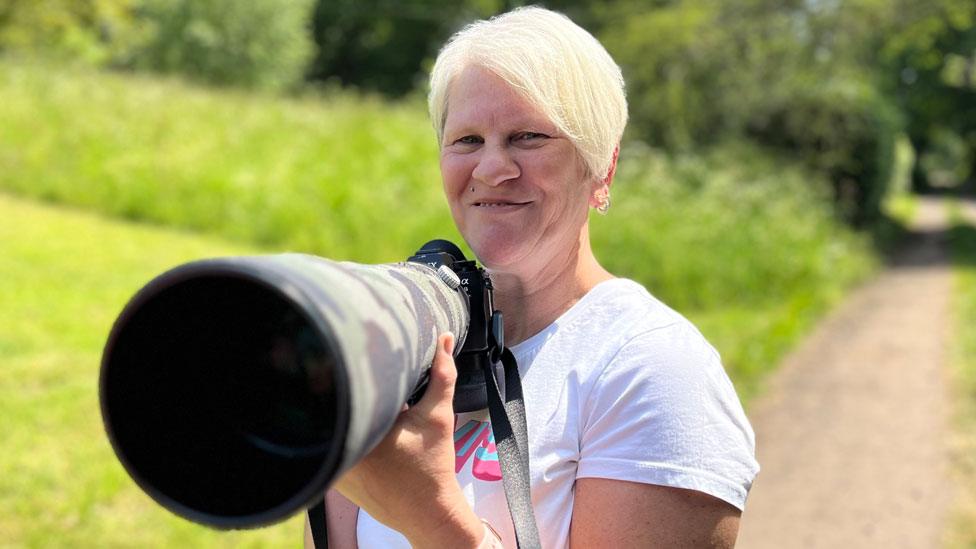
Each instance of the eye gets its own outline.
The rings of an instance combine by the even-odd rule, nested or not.
[[[520,132],[515,135],[512,140],[518,142],[528,142],[539,141],[548,138],[549,136],[545,134],[534,132]]]
[[[468,135],[460,138],[454,141],[455,144],[470,145],[482,143],[482,139],[480,137],[472,135]]]

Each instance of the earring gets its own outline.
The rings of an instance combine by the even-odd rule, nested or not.
[[[608,186],[604,186],[595,193],[595,197],[597,201],[596,211],[602,215],[606,215],[607,214],[611,204],[609,190]]]

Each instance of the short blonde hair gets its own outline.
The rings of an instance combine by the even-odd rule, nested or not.
[[[572,140],[591,175],[605,177],[610,168],[615,147],[619,144],[627,119],[627,107],[623,77],[620,69],[603,46],[588,32],[560,13],[533,6],[520,8],[498,16],[469,24],[451,38],[440,51],[431,73],[428,105],[432,123],[441,144],[449,104],[449,89],[453,80],[468,66],[479,66],[495,73],[523,95]]]

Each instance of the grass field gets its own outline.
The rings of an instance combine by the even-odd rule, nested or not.
[[[115,216],[221,234],[232,239],[328,253],[332,257],[376,261],[403,256],[430,234],[455,236],[440,189],[435,138],[420,103],[393,103],[341,93],[286,100],[243,91],[196,88],[174,79],[92,72],[84,69],[3,61],[0,68],[0,187],[25,195],[96,209]]]
[[[235,241],[365,262],[400,260],[428,238],[458,238],[440,191],[436,145],[420,102],[393,103],[338,93],[286,99],[234,91],[199,88],[173,80],[0,60],[0,189],[52,202],[66,203],[114,216],[219,235]],[[593,218],[593,242],[599,258],[613,273],[638,280],[666,302],[695,320],[723,354],[726,365],[746,396],[753,394],[761,377],[808,326],[848,288],[876,265],[866,237],[853,233],[834,218],[826,198],[817,194],[825,185],[801,169],[744,146],[727,146],[711,153],[673,157],[629,143],[622,152],[610,216]]]
[[[0,430],[3,447],[0,459],[0,547],[239,547],[298,546],[302,536],[301,518],[267,529],[251,532],[217,533],[177,518],[156,505],[136,487],[118,463],[103,432],[97,398],[98,361],[111,323],[133,291],[166,268],[197,257],[255,252],[251,248],[169,230],[104,219],[92,214],[39,205],[0,193]]]
[[[950,209],[951,230],[950,241],[954,274],[953,308],[956,328],[953,353],[952,372],[954,395],[954,432],[952,451],[957,501],[948,536],[947,546],[952,549],[971,549],[976,547],[976,327],[976,247],[976,219],[963,217],[961,210],[957,204]]]

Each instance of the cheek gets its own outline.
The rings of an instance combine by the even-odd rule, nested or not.
[[[534,181],[538,181],[548,195],[555,198],[560,205],[560,209],[567,208],[575,208],[581,200],[586,201],[588,197],[590,184],[585,175],[578,167],[572,158],[568,158],[564,155],[554,156],[535,164],[533,172]]]
[[[469,180],[472,168],[466,159],[455,156],[442,156],[440,160],[440,168],[445,192],[449,199],[455,199],[460,191],[462,193]]]

